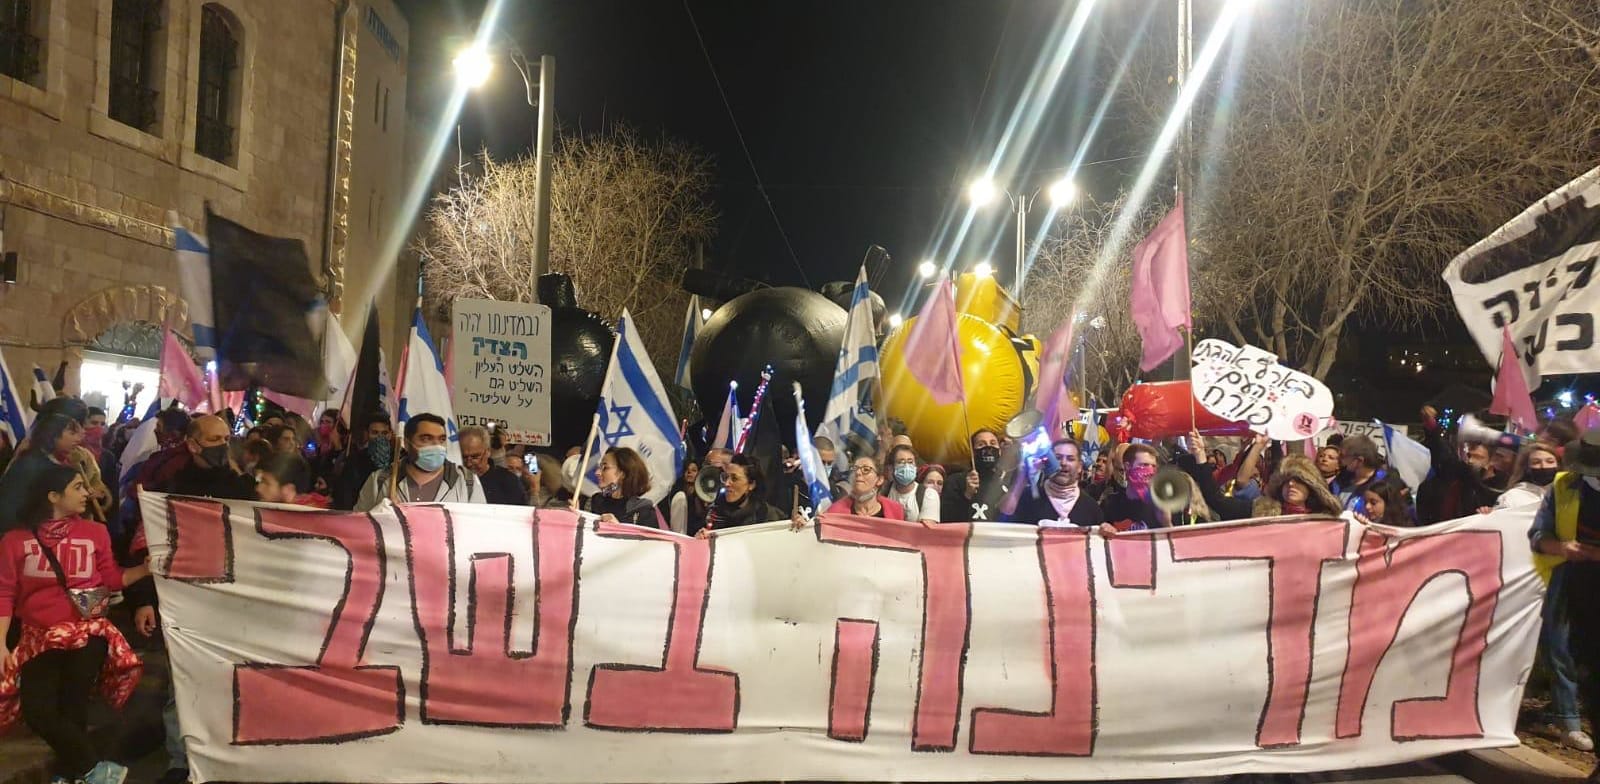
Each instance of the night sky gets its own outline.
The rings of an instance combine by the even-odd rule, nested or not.
[[[503,27],[532,59],[545,52],[557,58],[556,112],[563,129],[591,130],[623,121],[648,134],[665,133],[698,146],[714,157],[720,232],[708,251],[710,266],[772,284],[818,287],[826,281],[852,278],[869,246],[882,245],[894,259],[885,291],[892,300],[931,251],[952,211],[964,208],[962,187],[989,162],[1028,78],[1069,18],[1074,4],[1055,0],[888,0],[785,3],[719,0],[678,0],[546,0],[508,3]],[[1013,144],[1002,162],[998,181],[1036,189],[1058,178],[1080,145],[1106,71],[1130,38],[1126,30],[1107,30],[1153,7],[1149,0],[1104,4],[1055,90],[1027,102],[1045,115],[1026,144]],[[410,2],[415,102],[439,101],[440,80],[423,78],[449,72],[449,60],[477,23],[483,0]],[[481,146],[499,157],[521,153],[530,148],[534,118],[515,70],[504,64],[487,89],[470,98],[461,125],[467,153]],[[1085,187],[1109,196],[1140,161],[1116,160],[1140,151],[1120,148],[1119,117],[1110,117],[1087,150],[1078,180]],[[967,268],[991,252],[998,267],[1006,268],[1012,255],[1011,221],[1002,203],[984,212],[957,263]],[[776,222],[755,188],[755,179],[690,21],[691,10],[777,216]]]

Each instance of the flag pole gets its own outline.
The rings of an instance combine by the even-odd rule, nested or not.
[[[587,473],[587,464],[592,454],[592,450],[599,426],[599,415],[598,411],[594,414],[590,432],[585,442],[584,451],[578,468],[579,472],[572,498],[571,510],[575,512],[579,510],[582,485]]]
[[[1193,376],[1192,371],[1188,374],[1191,387],[1189,398],[1190,424],[1190,431],[1194,431],[1197,427],[1197,417],[1195,403],[1195,396],[1193,388]],[[1180,326],[1179,328],[1185,337],[1186,356],[1192,364],[1193,349],[1192,332],[1188,327]]]

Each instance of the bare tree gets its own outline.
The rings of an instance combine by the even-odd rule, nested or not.
[[[708,199],[713,174],[709,158],[691,146],[669,139],[646,140],[625,126],[610,126],[600,134],[562,137],[552,160],[550,250],[550,270],[572,276],[581,306],[613,320],[628,308],[655,363],[666,379],[674,368],[687,296],[679,288],[683,270],[692,265],[696,244],[713,236],[716,214]],[[426,216],[426,229],[419,241],[430,308],[434,313],[459,297],[528,301],[533,287],[531,266],[536,168],[531,157],[499,162],[483,155],[481,174],[436,197]]]
[[[1439,274],[1450,258],[1543,195],[1595,164],[1600,128],[1596,65],[1600,63],[1600,8],[1590,0],[1309,0],[1259,6],[1252,36],[1242,39],[1211,80],[1215,91],[1196,103],[1199,157],[1197,190],[1188,205],[1196,271],[1232,286],[1235,305],[1213,314],[1235,341],[1254,343],[1319,378],[1330,372],[1346,325],[1356,318],[1391,327],[1415,326],[1447,312]],[[1129,100],[1135,109],[1170,105],[1171,89],[1162,74],[1146,72]]]
[[[1152,200],[1136,207],[1128,232],[1135,241],[1121,244],[1121,255],[1101,260],[1103,251],[1112,241],[1118,216],[1128,204],[1125,194],[1109,202],[1093,202],[1076,206],[1056,223],[1038,251],[1028,274],[1023,301],[1023,331],[1043,339],[1067,319],[1077,319],[1074,338],[1083,342],[1083,374],[1071,382],[1075,390],[1082,384],[1099,402],[1115,404],[1128,387],[1139,379],[1142,344],[1130,311],[1132,251],[1138,238],[1145,237],[1172,208],[1172,203]],[[1197,328],[1218,311],[1218,303],[1226,296],[1228,287],[1208,271],[1196,269],[1191,276],[1191,297]],[[1096,264],[1105,264],[1101,274],[1095,274]]]

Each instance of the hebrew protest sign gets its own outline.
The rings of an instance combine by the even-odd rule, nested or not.
[[[1197,344],[1192,354],[1194,397],[1210,412],[1229,421],[1246,422],[1252,431],[1283,441],[1312,438],[1325,427],[1333,412],[1333,399],[1328,387],[1314,377],[1278,364],[1276,355],[1253,346],[1237,347],[1219,339],[1206,339]]]
[[[459,298],[452,303],[453,403],[457,420],[461,426],[475,425],[495,428],[507,444],[549,445],[551,428],[551,310],[546,306],[524,303]]]
[[[1593,169],[1554,192],[1451,261],[1443,275],[1462,319],[1492,368],[1500,365],[1503,329],[1510,330],[1533,388],[1542,376],[1600,371],[1600,343],[1596,339],[1596,318],[1600,311],[1600,285],[1591,285],[1600,255],[1600,168]]]
[[[1373,528],[1349,520],[1293,518],[1102,536],[1095,531],[998,524],[922,525],[831,515],[796,533],[783,522],[721,532],[708,540],[586,519],[565,511],[470,505],[383,505],[368,516],[146,494],[142,499],[184,736],[196,781],[465,782],[616,782],[1092,780],[1358,768],[1424,758],[1464,749],[1516,745],[1515,720],[1539,631],[1541,590],[1525,540],[1533,506],[1417,529]]]

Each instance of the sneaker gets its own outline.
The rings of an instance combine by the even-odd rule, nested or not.
[[[160,778],[157,780],[157,784],[187,784],[190,780],[190,771],[186,768],[170,768],[162,774]]]
[[[123,784],[128,774],[128,768],[110,761],[100,761],[83,779],[83,784]]]
[[[1586,733],[1581,730],[1571,730],[1562,734],[1561,741],[1563,745],[1569,748],[1584,752],[1592,752],[1595,747],[1592,738]]]

